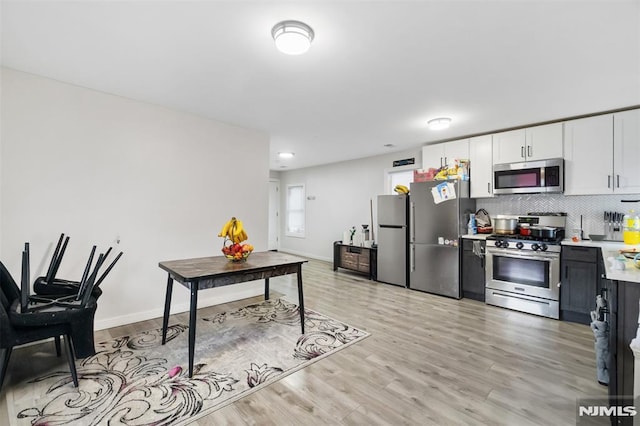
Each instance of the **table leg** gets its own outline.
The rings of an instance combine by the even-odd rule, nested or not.
[[[265,300],[269,300],[269,278],[265,278]]]
[[[197,303],[197,299],[199,283],[197,282],[190,282],[191,292],[190,312],[189,321],[189,377],[191,378],[193,373],[194,355],[195,346],[196,324]]]
[[[304,310],[304,298],[303,294],[302,271],[302,264],[298,265],[297,275],[298,287],[299,305],[301,324],[301,328],[302,334],[306,334],[304,329],[305,325]]]
[[[162,337],[162,344],[164,345],[166,342],[166,336],[167,332],[171,301],[172,293],[173,280],[170,274],[168,276],[166,292],[164,312],[163,322]]]

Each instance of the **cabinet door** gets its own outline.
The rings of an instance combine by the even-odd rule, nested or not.
[[[562,261],[562,273],[560,307],[562,314],[562,319],[586,324],[590,324],[590,312],[595,306],[598,279],[597,270],[597,264],[570,260]]]
[[[553,124],[537,126],[526,129],[526,147],[525,154],[528,161],[556,158],[561,158],[563,155],[563,123],[555,123]]]
[[[469,147],[469,139],[464,139],[460,140],[447,142],[443,144],[444,148],[445,164],[452,166],[454,165],[454,159],[469,159],[470,152]]]
[[[640,110],[637,109],[614,114],[614,175],[615,179],[614,192],[623,194],[632,193],[640,193]]]
[[[476,198],[493,197],[492,142],[492,135],[483,136],[471,138],[469,143],[470,175],[470,194],[471,198]]]
[[[438,169],[444,165],[444,149],[443,144],[434,144],[432,145],[426,145],[422,147],[422,160],[423,164],[422,168],[426,170],[430,168],[434,168]]]
[[[613,118],[611,114],[604,115],[568,121],[564,123],[565,195],[611,194],[613,190]]]
[[[526,143],[525,128],[511,131],[493,134],[493,164],[499,164],[515,162],[524,162],[526,157],[526,152],[525,141]]]
[[[461,273],[461,285],[464,298],[469,298],[485,302],[485,278],[484,259],[477,256],[473,251],[474,241],[467,239],[462,239],[462,246]],[[485,243],[476,241],[475,243],[480,244],[482,248],[482,252],[484,252]]]

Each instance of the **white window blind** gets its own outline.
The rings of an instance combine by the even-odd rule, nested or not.
[[[287,191],[286,198],[287,202],[286,217],[286,235],[290,236],[301,237],[305,237],[305,190],[304,185],[300,184],[294,185],[287,185]]]

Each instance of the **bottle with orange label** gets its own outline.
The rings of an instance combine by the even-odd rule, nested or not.
[[[635,245],[640,244],[640,217],[636,214],[634,210],[630,210],[629,213],[625,214],[623,220],[623,240],[625,244],[630,245]]]

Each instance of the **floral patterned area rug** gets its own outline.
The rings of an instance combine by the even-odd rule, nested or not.
[[[5,389],[11,425],[184,425],[278,380],[318,360],[367,337],[368,333],[308,309],[305,310],[305,335],[301,335],[298,306],[283,299],[275,299],[198,319],[193,378],[188,378],[188,326],[183,324],[170,324],[165,345],[161,344],[161,328],[96,344],[97,355],[78,361],[79,388],[74,388],[64,356],[59,358],[53,371],[45,372]]]

